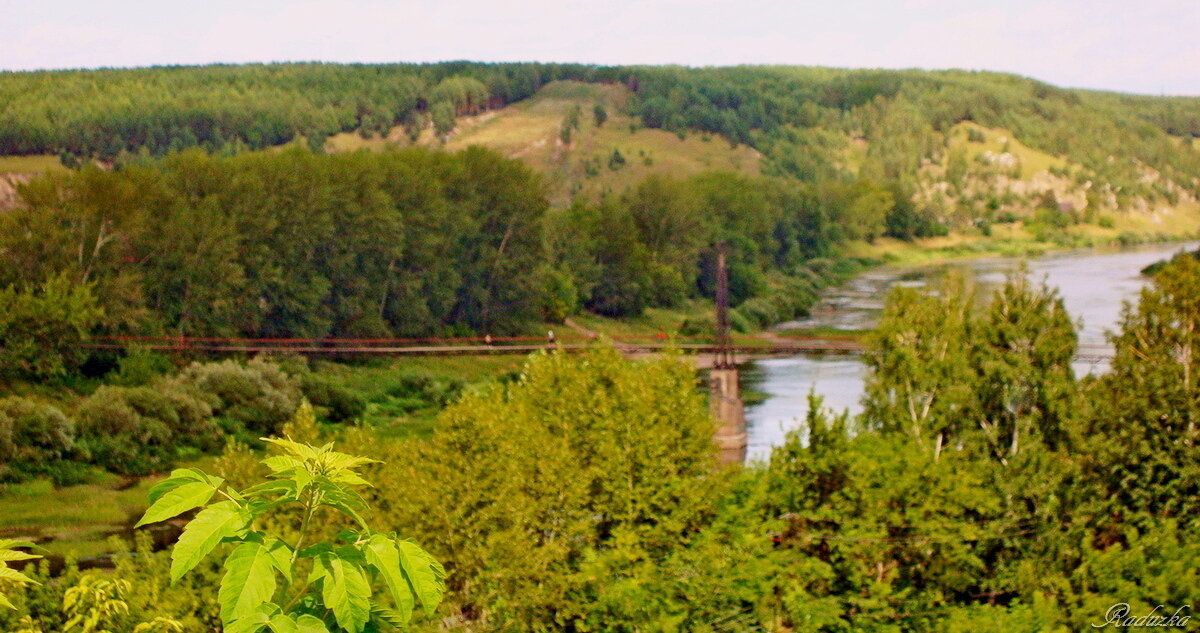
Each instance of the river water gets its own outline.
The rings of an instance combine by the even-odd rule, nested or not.
[[[1023,262],[1027,263],[1032,278],[1057,288],[1069,313],[1080,323],[1080,345],[1106,345],[1106,331],[1117,326],[1124,301],[1133,300],[1148,280],[1138,273],[1143,267],[1185,249],[1195,249],[1199,243],[1171,243],[1068,251],[1027,259],[999,257],[923,266],[887,266],[874,269],[840,286],[828,289],[813,310],[810,318],[783,324],[777,327],[864,329],[872,327],[880,314],[887,291],[897,284],[922,287],[954,267],[973,277],[980,296],[986,296]],[[860,412],[866,368],[857,356],[805,355],[754,361],[743,376],[769,397],[745,410],[749,432],[747,460],[766,460],[772,447],[782,443],[787,431],[798,426],[807,414],[807,396],[811,390],[824,398],[824,406],[838,412],[848,410],[852,415]],[[1076,374],[1105,371],[1103,363],[1075,363]]]

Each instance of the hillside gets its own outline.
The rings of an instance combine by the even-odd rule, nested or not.
[[[397,125],[387,135],[342,133],[330,138],[326,144],[327,151],[350,151],[416,144],[455,151],[474,145],[484,146],[509,157],[521,159],[547,177],[553,204],[566,204],[575,194],[594,199],[605,193],[623,193],[652,174],[682,177],[713,170],[759,175],[761,154],[746,145],[734,145],[715,133],[675,133],[644,127],[639,119],[626,113],[633,95],[621,84],[591,84],[575,81],[556,81],[545,86],[529,99],[476,115],[459,117],[453,130],[440,138],[431,127],[424,129],[414,142],[405,128]],[[571,127],[569,142],[563,143],[562,129],[575,116],[579,124]],[[597,104],[605,111],[604,121],[598,125],[594,114]]]
[[[91,158],[106,164],[198,146],[212,152],[231,153],[301,142],[316,148],[340,150],[418,143],[455,150],[475,143],[523,160],[547,176],[553,202],[560,205],[573,196],[623,191],[652,173],[684,176],[704,170],[725,170],[809,183],[866,180],[891,186],[895,198],[911,201],[922,222],[958,229],[1013,221],[1115,227],[1174,227],[1180,215],[1193,216],[1200,187],[1200,98],[1154,97],[1062,89],[1018,76],[987,72],[846,70],[804,67],[603,67],[573,64],[486,64],[456,62],[412,65],[287,64],[0,73],[0,154],[76,164]],[[602,103],[609,120],[596,127],[592,110]]]

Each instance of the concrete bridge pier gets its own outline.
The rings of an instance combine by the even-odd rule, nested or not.
[[[710,390],[710,409],[712,416],[720,423],[714,438],[718,448],[720,462],[724,464],[740,464],[745,461],[747,449],[747,436],[743,404],[740,398],[738,369],[730,368],[713,368],[709,374]]]

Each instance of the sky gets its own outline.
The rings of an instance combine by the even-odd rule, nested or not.
[[[0,0],[0,70],[288,61],[371,62],[420,62],[450,60],[575,62],[605,64],[675,64],[690,65],[778,64],[886,68],[957,68],[1014,72],[1062,86],[1154,94],[1200,95],[1200,2],[1193,0],[1074,0],[1053,2],[1022,0],[769,1],[751,0],[493,0],[487,3],[452,0],[69,0]]]

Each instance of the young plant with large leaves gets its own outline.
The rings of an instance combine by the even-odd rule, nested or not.
[[[360,514],[368,506],[355,488],[371,485],[357,474],[356,469],[374,461],[334,451],[331,444],[317,447],[284,439],[265,439],[283,452],[262,461],[271,473],[266,481],[238,491],[221,479],[194,469],[179,469],[149,492],[151,505],[137,526],[163,521],[200,507],[172,550],[170,576],[174,583],[224,542],[231,545],[218,595],[225,633],[294,633],[373,632],[406,626],[417,603],[430,618],[444,593],[444,568],[413,541],[372,531]],[[300,531],[290,542],[261,528],[271,515],[299,512]],[[352,526],[329,542],[313,542],[318,523],[313,520],[330,511]]]

